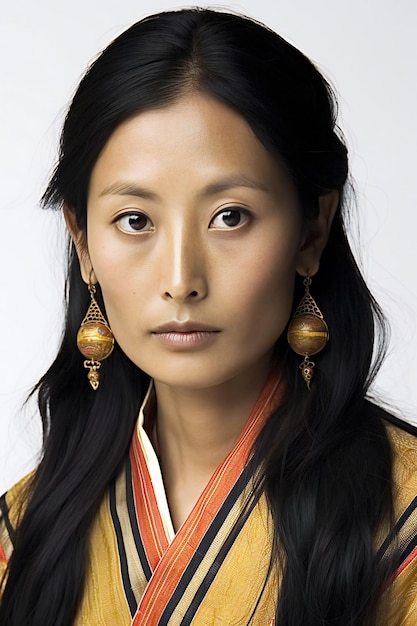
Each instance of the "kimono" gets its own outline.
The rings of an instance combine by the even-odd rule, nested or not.
[[[253,478],[248,471],[248,463],[255,440],[267,418],[280,402],[282,392],[276,379],[270,377],[233,449],[215,471],[188,517],[175,534],[172,523],[157,454],[147,433],[152,431],[154,399],[152,387],[145,399],[123,469],[109,488],[93,524],[85,590],[76,620],[75,626],[224,626],[273,626],[279,593],[280,573],[277,566],[271,566],[272,521],[265,495],[253,498]],[[390,533],[378,539],[378,549],[382,558],[396,541],[402,546],[400,563],[380,597],[378,624],[390,626],[417,626],[417,438],[395,426],[387,424],[387,431],[393,448],[394,464],[394,505],[396,524]],[[17,522],[15,502],[24,485],[23,480],[2,498],[0,528],[0,575],[12,550],[11,534]]]

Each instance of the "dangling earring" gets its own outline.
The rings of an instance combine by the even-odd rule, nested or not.
[[[114,337],[94,297],[96,290],[95,286],[90,282],[88,288],[90,293],[91,301],[90,305],[78,331],[77,338],[77,347],[86,359],[83,366],[89,370],[87,377],[93,389],[98,390],[100,376],[99,374],[100,362],[109,356],[113,350],[114,344]]]
[[[314,355],[321,351],[325,346],[329,338],[329,332],[328,327],[318,306],[310,293],[309,288],[312,281],[310,276],[307,276],[303,282],[305,289],[305,293],[296,310],[288,328],[287,335],[287,339],[290,346],[297,354],[304,356],[304,360],[300,365],[302,376],[309,390],[313,374],[314,362],[310,360],[310,356]]]

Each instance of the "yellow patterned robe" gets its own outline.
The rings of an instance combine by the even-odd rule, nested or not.
[[[272,523],[265,496],[256,501],[250,498],[251,477],[246,470],[252,446],[267,417],[280,401],[277,384],[270,380],[263,392],[234,448],[217,469],[182,527],[175,533],[172,525],[157,456],[143,426],[145,414],[142,410],[125,466],[103,501],[93,527],[86,589],[75,624],[79,626],[230,626],[272,626],[278,600],[279,572],[273,570],[265,586],[271,553]],[[387,429],[394,451],[394,499],[396,523],[392,536],[381,537],[379,548],[381,555],[389,551],[393,538],[398,540],[402,550],[400,567],[393,573],[391,583],[380,597],[378,626],[417,626],[417,438],[389,423]],[[0,573],[11,553],[13,528],[17,522],[17,502],[25,480],[7,492],[2,502],[3,515],[0,524]]]

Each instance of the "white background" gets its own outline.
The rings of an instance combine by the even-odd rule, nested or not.
[[[181,6],[172,1],[94,0],[0,0],[0,322],[1,326],[0,399],[0,493],[35,465],[40,445],[40,423],[33,401],[22,410],[23,399],[53,359],[61,332],[63,280],[63,227],[59,215],[41,211],[37,205],[54,162],[59,131],[67,104],[88,62],[112,39],[133,22],[150,13]],[[392,323],[391,351],[377,381],[377,393],[408,421],[417,422],[416,339],[417,292],[416,265],[417,229],[416,205],[417,151],[417,7],[415,0],[248,0],[220,5],[264,21],[308,55],[328,77],[340,95],[340,121],[350,149],[352,168],[357,190],[357,252],[370,285]],[[221,6],[210,1],[203,6]]]

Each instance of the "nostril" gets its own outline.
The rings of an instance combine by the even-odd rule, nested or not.
[[[200,297],[200,290],[193,290],[188,292],[182,292],[182,290],[177,292],[174,290],[172,291],[167,291],[163,292],[163,298],[184,301],[188,299],[195,299]]]

